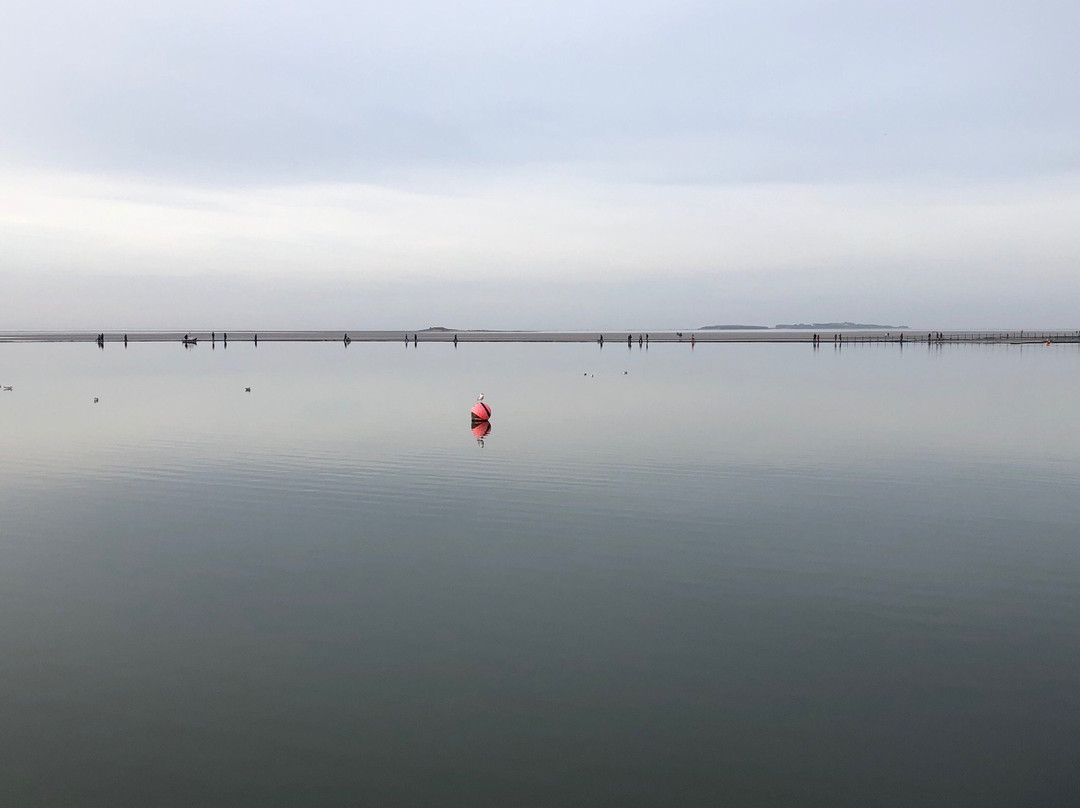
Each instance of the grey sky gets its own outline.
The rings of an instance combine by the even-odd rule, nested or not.
[[[208,306],[175,291],[188,278],[216,279],[218,316],[247,309],[253,324],[319,327],[332,312],[359,327],[448,322],[461,326],[622,327],[631,314],[644,327],[684,327],[722,321],[871,318],[961,325],[1072,324],[1080,243],[1080,63],[1074,42],[1080,14],[1077,3],[907,2],[759,3],[643,2],[149,3],[122,2],[21,4],[0,11],[0,282],[21,306],[9,327],[59,326],[109,317],[119,326],[147,319],[198,323]],[[299,294],[312,300],[303,323],[290,308]],[[479,305],[467,277],[485,287],[490,306]]]

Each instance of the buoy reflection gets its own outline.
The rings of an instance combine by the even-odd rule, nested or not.
[[[484,440],[490,433],[492,429],[490,421],[473,419],[472,422],[472,433],[480,447],[484,447]]]

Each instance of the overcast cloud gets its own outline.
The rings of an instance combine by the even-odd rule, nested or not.
[[[900,321],[929,326],[1074,326],[1080,239],[1080,62],[1074,40],[1080,16],[1077,3],[458,2],[148,3],[120,2],[20,4],[0,11],[0,286],[8,303],[0,328],[228,326],[233,315],[257,327],[687,327],[717,322],[847,319]]]

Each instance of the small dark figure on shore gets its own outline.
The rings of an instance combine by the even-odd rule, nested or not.
[[[343,338],[343,342],[347,347],[351,340],[347,333],[345,333]]]
[[[413,341],[414,347],[417,343],[418,339],[418,335],[415,333],[414,332],[413,339]]]
[[[127,347],[128,345],[128,336],[126,333],[124,336],[124,346]]]
[[[257,348],[258,342],[258,336],[256,332],[254,335],[254,344]]]
[[[632,335],[628,333],[627,342],[628,347],[630,347],[632,343]]]
[[[598,341],[600,346],[603,347],[604,339],[602,334],[599,335],[599,339]]]
[[[216,341],[216,332],[212,332],[212,343]]]
[[[458,337],[455,333],[453,340],[453,343],[456,348],[458,344]]]
[[[646,345],[648,345],[649,339],[649,335],[650,334],[646,333],[645,338]]]
[[[227,342],[227,332],[223,332],[223,341],[226,342]]]
[[[901,345],[903,344],[904,340],[904,335],[902,331],[899,336],[899,341]]]

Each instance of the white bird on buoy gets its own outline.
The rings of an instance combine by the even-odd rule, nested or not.
[[[481,421],[486,421],[490,418],[491,412],[491,408],[483,402],[484,394],[481,393],[477,398],[477,402],[472,409],[471,412],[473,419]]]

